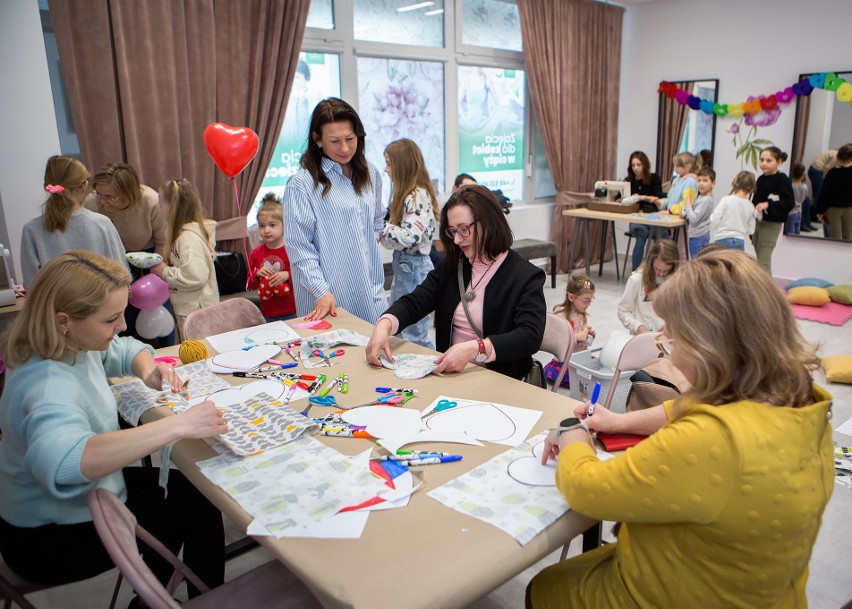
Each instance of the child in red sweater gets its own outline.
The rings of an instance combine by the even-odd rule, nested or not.
[[[260,300],[260,310],[268,322],[296,318],[296,309],[290,274],[290,263],[284,246],[283,225],[283,210],[281,202],[273,192],[264,196],[257,215],[259,233],[263,243],[254,248],[249,259],[249,289],[258,289]]]

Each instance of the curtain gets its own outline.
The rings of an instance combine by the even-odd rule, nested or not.
[[[803,157],[807,140],[811,100],[810,96],[797,96],[797,103],[796,118],[794,132],[794,140],[795,144],[791,154],[791,165],[796,162],[802,162],[807,169],[810,163],[805,163]]]
[[[659,97],[658,126],[657,159],[655,170],[663,182],[670,182],[674,170],[673,157],[678,153],[685,131],[689,109],[688,105],[683,105],[661,93]],[[695,84],[690,81],[685,82],[673,82],[672,84],[687,91],[692,95]]]
[[[616,178],[616,161],[622,18],[624,9],[590,0],[518,0],[526,67],[533,106],[540,129],[544,149],[557,191],[557,203],[554,209],[551,239],[558,244],[557,270],[567,273],[575,221],[562,215],[564,209],[584,205],[591,198],[581,193],[592,191],[595,180]],[[590,262],[597,262],[600,245],[600,226],[591,225],[590,230]],[[575,261],[575,267],[586,264],[581,253]],[[606,257],[611,256],[612,244],[607,242]]]
[[[155,188],[171,178],[186,177],[198,187],[207,215],[221,223],[216,236],[221,240],[242,238],[245,217],[260,187],[280,132],[304,33],[310,0],[49,0],[49,6],[83,161],[91,172],[107,162],[127,162],[137,170],[143,183]],[[261,143],[257,156],[236,179],[242,208],[237,212],[233,185],[215,165],[203,146],[202,132],[212,121],[248,127],[257,132]],[[219,244],[233,249],[237,242]]]

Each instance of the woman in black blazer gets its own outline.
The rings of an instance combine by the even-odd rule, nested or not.
[[[396,301],[378,321],[366,349],[367,361],[380,366],[378,356],[381,351],[392,361],[389,337],[435,311],[436,348],[444,353],[437,360],[436,373],[461,371],[470,361],[517,379],[522,379],[532,367],[532,355],[539,350],[544,332],[546,309],[543,287],[546,276],[542,270],[526,261],[511,249],[513,237],[503,212],[492,193],[481,185],[464,186],[451,197],[441,212],[440,236],[447,253],[443,262],[411,293]],[[462,293],[464,293],[471,319],[466,314],[462,305]],[[459,273],[463,288],[459,287]]]

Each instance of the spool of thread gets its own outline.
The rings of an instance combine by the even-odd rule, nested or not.
[[[204,360],[208,357],[208,353],[207,349],[203,343],[197,340],[186,340],[181,345],[179,349],[179,355],[181,360],[185,365],[193,362]]]

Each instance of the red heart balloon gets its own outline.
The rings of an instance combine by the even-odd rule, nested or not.
[[[259,140],[257,134],[252,130],[246,127],[233,127],[219,122],[210,124],[206,127],[203,136],[204,144],[208,152],[216,164],[228,177],[232,178],[242,172],[256,154],[259,146]]]

